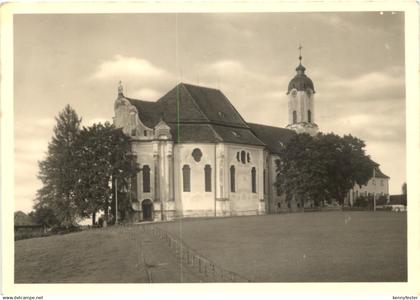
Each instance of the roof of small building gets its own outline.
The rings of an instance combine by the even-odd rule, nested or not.
[[[271,126],[252,123],[248,123],[255,135],[257,135],[266,145],[270,152],[275,153],[279,153],[283,144],[285,144],[292,136],[296,134],[293,130],[277,127]]]
[[[379,165],[380,164],[374,163],[377,165],[374,165],[374,169],[375,175],[376,178],[380,178],[389,179],[390,177],[386,175],[380,170]]]

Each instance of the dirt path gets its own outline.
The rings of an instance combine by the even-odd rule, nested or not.
[[[142,230],[139,226],[92,230],[64,235],[30,239],[15,242],[15,283],[140,283],[200,282],[200,277],[196,272],[181,265],[171,250],[159,239]]]

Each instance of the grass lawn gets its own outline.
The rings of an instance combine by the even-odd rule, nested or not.
[[[234,272],[253,281],[266,282],[318,282],[329,281],[334,282],[353,281],[407,281],[406,230],[406,214],[386,212],[313,212],[275,215],[209,219],[186,219],[174,222],[156,223],[155,225],[179,237],[192,249],[209,258],[221,267]],[[63,235],[15,241],[15,283],[105,283],[198,282],[207,280],[193,268],[183,266],[165,242],[154,236],[140,226],[133,226],[91,230]]]
[[[100,229],[47,237],[15,241],[15,283],[138,283],[161,282],[198,282],[202,279],[192,271],[187,268],[180,268],[179,263],[166,245],[137,226],[132,227],[123,227]]]
[[[212,219],[195,219],[181,220],[174,223],[160,223],[159,227],[180,238],[191,248],[214,261],[218,265],[235,272],[253,281],[266,282],[390,282],[407,281],[407,234],[405,213],[377,212],[310,212],[304,213]]]

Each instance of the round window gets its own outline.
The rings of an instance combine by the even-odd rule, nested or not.
[[[200,149],[199,148],[195,148],[192,153],[192,156],[196,162],[199,162],[200,161],[202,157],[202,153]]]

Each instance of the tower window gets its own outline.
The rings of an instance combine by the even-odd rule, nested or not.
[[[311,123],[312,121],[311,115],[311,111],[309,109],[307,113],[308,115],[308,122]]]
[[[252,193],[256,193],[256,169],[254,166],[251,171],[252,183]]]
[[[205,192],[211,192],[211,166],[207,164],[204,169],[205,177]]]
[[[150,167],[147,165],[146,164],[143,168],[143,192],[146,193],[150,192]]]
[[[232,166],[230,168],[230,182],[231,192],[235,192],[235,168],[236,167]]]
[[[246,162],[246,155],[245,151],[241,151],[241,161],[244,165]]]
[[[189,192],[191,191],[190,178],[190,169],[189,165],[184,165],[182,169],[183,177],[183,191],[185,192]]]
[[[148,131],[144,130],[144,136],[147,136],[147,132]]]
[[[293,111],[293,124],[296,124],[297,122],[297,112],[295,111]]]

